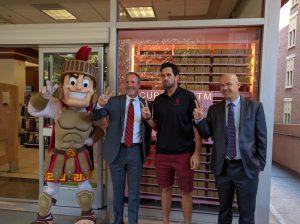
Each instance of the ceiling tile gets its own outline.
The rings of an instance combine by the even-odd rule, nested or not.
[[[186,3],[185,16],[205,15],[205,13],[206,15],[210,4],[210,0],[186,0]]]

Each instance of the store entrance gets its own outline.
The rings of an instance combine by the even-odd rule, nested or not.
[[[62,66],[66,60],[74,59],[76,53],[81,46],[64,47],[60,46],[40,46],[39,55],[39,62],[40,66],[39,73],[39,85],[44,87],[46,80],[50,80],[52,84],[61,84],[61,74]],[[48,147],[53,126],[53,120],[46,118],[39,118],[39,128],[40,132],[39,141],[39,169],[40,193],[47,187],[44,181],[44,173],[42,169],[45,159],[50,155],[48,152]],[[93,208],[99,208],[103,207],[103,195],[102,170],[102,160],[100,155],[101,149],[101,144],[94,144],[92,154],[94,166],[94,171],[90,179],[93,188],[94,196],[94,201]],[[76,200],[76,194],[78,191],[77,183],[71,182],[66,182],[60,188],[58,199],[56,205],[61,206],[78,207],[78,204]],[[90,46],[92,50],[89,61],[98,67],[97,82],[97,90],[102,89],[103,83],[103,53],[104,55],[103,46]]]
[[[26,47],[0,47],[0,54],[1,57],[0,62],[1,71],[0,86],[0,175],[0,197],[7,199],[37,200],[39,191],[38,170],[38,144],[32,144],[34,139],[38,139],[38,128],[35,127],[35,120],[30,117],[26,112],[26,97],[29,92],[38,91],[38,49],[34,46],[28,46]]]

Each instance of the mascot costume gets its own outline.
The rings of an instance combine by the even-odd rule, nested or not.
[[[76,197],[81,210],[81,215],[75,224],[96,224],[96,219],[92,209],[93,199],[93,194],[92,187],[89,181],[91,174],[93,165],[91,159],[91,155],[86,147],[91,146],[105,134],[105,124],[94,126],[90,114],[93,108],[92,101],[95,94],[97,70],[95,66],[87,62],[91,49],[84,45],[76,54],[75,59],[66,61],[63,65],[61,76],[62,88],[58,88],[57,84],[53,86],[48,79],[41,92],[36,94],[31,98],[28,106],[28,110],[30,114],[36,117],[48,117],[54,119],[54,143],[49,156],[45,159],[44,168],[44,178],[47,183],[47,187],[45,191],[40,194],[37,219],[31,223],[36,224],[49,224],[53,223],[53,217],[50,211],[51,206],[55,204],[61,183],[70,181],[78,183],[78,191]]]

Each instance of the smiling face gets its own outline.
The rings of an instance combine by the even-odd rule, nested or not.
[[[238,98],[239,94],[240,83],[238,80],[237,76],[234,74],[225,74],[221,76],[220,83],[220,89],[225,99],[231,101],[231,102]]]
[[[79,107],[77,108],[87,107],[90,105],[92,97],[94,93],[94,87],[92,79],[88,76],[80,74],[69,74],[64,77],[63,86],[63,97],[62,101],[67,105],[70,107]]]
[[[125,83],[126,94],[130,97],[133,98],[137,96],[138,95],[138,91],[141,85],[140,82],[139,78],[136,74],[132,73],[128,73],[126,76]]]

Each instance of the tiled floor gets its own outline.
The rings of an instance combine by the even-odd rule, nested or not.
[[[31,179],[38,179],[38,174],[39,170],[38,169],[38,165],[39,161],[38,160],[39,156],[38,152],[39,148],[26,148],[22,146],[20,146],[19,151],[19,169],[13,172],[7,172],[8,168],[8,164],[0,166],[0,175],[1,177],[5,176],[12,177],[19,177]]]
[[[0,166],[0,197],[11,198],[26,199],[37,200],[38,198],[39,187],[38,172],[39,172],[38,167],[38,148],[26,148],[21,146],[19,150],[19,169],[13,172],[7,172],[8,168],[8,164]]]
[[[30,193],[37,195],[38,189],[37,177],[38,170],[31,167],[37,167],[38,162],[37,149],[22,149],[21,156],[25,154],[30,156],[30,160],[20,161],[21,171],[14,173],[9,173],[5,172],[6,167],[0,165],[0,195],[3,199],[0,200],[0,223],[19,224],[29,223],[35,218],[37,207],[36,198],[31,198]],[[277,164],[273,164],[272,169],[270,212],[270,220],[269,224],[298,224],[300,219],[300,175],[287,170]],[[79,213],[79,209],[70,208],[68,209],[64,208],[64,215],[59,207],[53,207],[53,212],[55,215],[55,224],[66,224],[75,222]],[[161,223],[161,211],[159,207],[153,208],[147,208],[141,207],[140,212],[140,224],[152,224]],[[213,224],[217,223],[217,214],[206,209],[198,209],[193,212],[193,224]],[[171,213],[171,219],[173,224],[183,223],[182,212],[174,209]],[[108,224],[106,217],[106,209],[96,211],[97,219],[97,223]],[[17,191],[21,199],[26,199],[23,203],[19,200],[8,199]],[[17,182],[9,176],[18,177],[23,176],[22,182]],[[236,216],[233,224],[238,224]],[[31,202],[27,199],[34,199]]]

